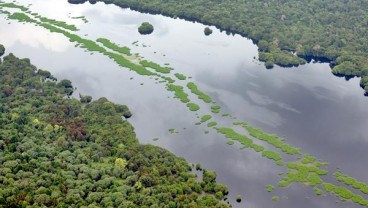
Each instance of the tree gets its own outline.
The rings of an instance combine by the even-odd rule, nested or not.
[[[148,22],[144,22],[139,26],[138,31],[140,34],[145,35],[151,34],[154,30],[154,29],[153,25]]]
[[[213,31],[208,27],[207,26],[204,30],[204,34],[207,36],[210,36],[208,35],[212,34]]]

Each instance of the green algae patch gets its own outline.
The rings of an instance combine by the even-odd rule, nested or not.
[[[190,111],[198,111],[200,108],[197,104],[193,103],[187,103],[187,107],[188,107]]]
[[[323,183],[323,180],[319,177],[325,175],[329,174],[327,170],[321,169],[313,164],[305,164],[293,162],[289,162],[288,164],[287,162],[288,171],[286,176],[279,182],[279,186],[281,187],[285,187],[292,183],[301,183],[310,186],[315,187],[313,186],[319,185]]]
[[[156,63],[149,61],[145,60],[141,60],[143,61],[140,61],[140,64],[145,67],[148,67],[153,69],[157,72],[167,74],[171,72],[172,68],[167,67],[163,67]]]
[[[119,66],[128,68],[140,75],[149,76],[155,75],[156,74],[148,70],[144,67],[133,63],[119,54],[114,53],[105,51],[104,54],[116,62]]]
[[[239,125],[246,129],[249,133],[253,137],[266,142],[271,145],[290,155],[300,154],[300,149],[298,148],[293,147],[288,144],[285,143],[281,138],[276,135],[274,135],[268,134],[259,129],[255,128],[254,128],[243,122],[235,122],[232,124],[237,125]]]
[[[315,187],[314,189],[315,193],[315,194],[319,196],[324,194],[323,190],[320,189]]]
[[[158,138],[153,138],[152,140],[154,141],[158,141],[160,139]]]
[[[245,135],[240,134],[236,132],[232,129],[227,127],[219,127],[214,129],[218,130],[216,131],[219,133],[223,134],[225,137],[239,142],[243,145],[244,145],[244,148],[250,148],[257,152],[261,152],[264,151],[264,147],[260,145],[256,144],[254,144],[252,139],[251,139]]]
[[[8,16],[10,18],[8,19],[16,20],[20,22],[36,23],[37,24],[38,22],[27,15],[23,13],[15,12],[17,13],[14,13]]]
[[[196,84],[192,82],[189,82],[187,85],[187,86],[193,94],[197,95],[199,99],[203,100],[204,102],[209,103],[213,102],[211,97],[199,90]]]
[[[219,113],[221,108],[222,107],[218,105],[215,105],[211,106],[211,112],[214,113]]]
[[[362,193],[367,194],[368,194],[368,185],[366,183],[358,181],[358,180],[342,173],[343,172],[335,172],[333,175],[338,181],[344,183],[345,185],[353,187],[353,188],[361,191]]]
[[[230,140],[226,143],[229,145],[233,145],[234,143],[234,141]]]
[[[281,157],[280,153],[273,151],[270,150],[266,150],[262,152],[262,156],[275,161],[281,161],[282,159],[282,155]]]
[[[0,3],[0,9],[1,7],[10,8],[19,9],[24,12],[28,11],[29,9],[26,7],[21,5],[17,5],[13,3]]]
[[[168,130],[170,134],[172,134],[176,133],[176,130],[173,128],[171,128]]]
[[[41,22],[46,23],[53,24],[51,25],[57,26],[64,29],[72,31],[78,31],[78,29],[75,25],[67,24],[67,23],[63,21],[59,21],[52,19],[50,19],[45,17],[35,16],[38,17]]]
[[[186,76],[182,74],[178,73],[176,73],[174,74],[177,79],[182,80],[186,80]]]
[[[202,123],[206,122],[212,118],[212,116],[210,115],[205,115],[201,117],[200,122]]]
[[[110,49],[116,52],[124,54],[130,56],[131,54],[130,49],[127,47],[121,47],[118,45],[114,43],[107,39],[103,38],[99,38],[95,41],[102,43],[105,47]]]
[[[183,87],[178,85],[170,84],[168,84],[167,88],[169,91],[173,91],[175,94],[175,98],[177,98],[183,103],[189,103],[190,101],[188,97],[188,94],[184,92]]]
[[[207,127],[213,127],[217,125],[217,122],[213,121],[211,123],[210,121],[207,125]]]
[[[279,197],[278,196],[274,196],[273,195],[272,200],[276,202],[279,201]]]
[[[268,185],[267,184],[266,189],[268,192],[271,192],[276,188],[272,185]]]
[[[323,183],[322,185],[324,189],[328,192],[332,193],[339,197],[343,200],[350,200],[354,203],[364,206],[368,206],[368,200],[359,195],[354,193],[345,187],[341,186],[337,186],[333,184],[329,183]]]

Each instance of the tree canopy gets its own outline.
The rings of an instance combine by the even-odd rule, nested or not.
[[[191,166],[183,159],[176,156],[164,149],[150,145],[141,145],[136,138],[133,128],[127,120],[121,117],[129,118],[131,114],[127,106],[113,103],[102,97],[93,101],[90,96],[80,95],[81,101],[70,97],[73,86],[69,80],[63,80],[59,82],[47,71],[38,69],[30,63],[30,59],[20,59],[9,53],[0,65],[0,207],[188,207],[229,207],[219,201],[224,198],[228,191],[226,186],[216,183],[215,173],[210,171],[202,182],[191,170]]]
[[[154,30],[154,29],[153,25],[148,22],[144,22],[139,26],[138,31],[139,33],[143,35],[151,34]]]

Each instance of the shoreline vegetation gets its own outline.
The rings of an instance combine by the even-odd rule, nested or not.
[[[68,79],[59,81],[47,71],[38,69],[32,65],[29,59],[19,59],[10,53],[0,61],[0,194],[0,206],[11,207],[163,207],[230,207],[225,199],[228,194],[228,189],[226,185],[216,183],[216,173],[203,169],[202,180],[193,172],[190,164],[166,150],[156,146],[139,144],[132,125],[125,119],[132,116],[127,106],[113,103],[102,97],[92,101],[92,97],[80,95],[80,100],[71,97],[74,87]]]
[[[328,164],[321,162],[316,158],[302,152],[300,149],[287,144],[285,140],[275,135],[268,134],[259,129],[252,127],[248,124],[242,121],[234,122],[232,127],[218,126],[220,119],[226,119],[222,116],[215,116],[221,112],[221,106],[214,104],[213,99],[203,92],[199,90],[196,84],[192,82],[187,83],[182,79],[185,74],[177,76],[170,73],[175,69],[169,68],[171,71],[160,71],[166,68],[149,61],[142,62],[138,59],[138,55],[133,55],[124,52],[128,51],[127,47],[122,47],[106,39],[98,39],[95,41],[83,38],[75,34],[71,31],[67,31],[57,26],[53,25],[51,20],[44,24],[38,14],[34,15],[26,8],[22,6],[13,4],[0,3],[0,13],[6,16],[10,19],[24,23],[34,24],[52,32],[58,33],[66,37],[78,47],[83,49],[87,52],[97,52],[110,58],[123,68],[131,70],[142,76],[151,76],[160,80],[160,82],[166,86],[168,91],[172,91],[175,95],[175,98],[181,101],[191,111],[203,110],[205,116],[201,117],[198,125],[210,121],[206,126],[223,135],[227,138],[228,144],[232,144],[237,142],[243,145],[241,149],[245,148],[254,150],[262,157],[267,158],[274,161],[276,165],[283,166],[287,168],[287,175],[280,180],[278,186],[282,188],[294,183],[301,183],[311,187],[319,193],[324,192],[329,192],[344,200],[348,199],[355,203],[368,206],[364,198],[356,193],[350,193],[348,189],[342,186],[337,185],[341,183],[338,181],[331,185],[323,181],[323,177],[330,174],[325,168]],[[3,8],[17,8],[22,11],[11,13]],[[67,86],[68,94],[72,93],[71,84],[66,82],[62,85]],[[197,100],[201,102],[201,106],[191,100],[190,97],[197,97]],[[247,132],[246,134],[235,131],[240,126]],[[286,153],[289,156],[294,156],[292,161],[283,158]],[[227,117],[233,118],[235,117],[227,113]],[[152,72],[149,68],[156,70]]]
[[[359,1],[350,1],[346,4],[343,0],[335,1],[294,1],[290,0],[266,2],[259,0],[209,2],[204,0],[183,2],[179,0],[166,1],[162,0],[144,0],[140,1],[128,0],[97,0],[109,4],[114,4],[121,7],[152,14],[159,14],[175,18],[180,18],[191,21],[197,21],[209,25],[213,25],[230,33],[235,33],[252,39],[259,49],[259,60],[265,63],[266,68],[271,68],[275,65],[286,67],[296,66],[307,63],[313,59],[319,61],[330,63],[333,75],[342,76],[348,79],[355,76],[362,77],[360,84],[368,96],[368,43],[365,38],[368,18],[365,14],[368,9],[368,5]],[[67,0],[71,3],[84,3],[89,0]]]

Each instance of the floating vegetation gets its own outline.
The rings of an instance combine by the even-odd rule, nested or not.
[[[217,122],[213,121],[211,123],[210,121],[207,125],[207,127],[213,127],[217,125]]]
[[[287,144],[280,138],[276,135],[271,135],[266,133],[259,129],[255,128],[254,128],[243,122],[235,122],[232,124],[237,125],[239,125],[246,129],[248,131],[250,135],[260,140],[264,141],[273,146],[280,149],[284,152],[291,155],[298,154],[300,154],[300,149],[298,148],[293,147],[288,144]]]
[[[324,191],[320,189],[315,187],[314,190],[316,195],[321,196],[319,195],[323,195],[324,192],[322,192]]]
[[[39,19],[39,20],[44,23],[48,23],[53,25],[56,26],[60,27],[67,30],[74,31],[78,31],[78,28],[74,25],[67,24],[67,23],[63,21],[59,21],[52,19],[50,19],[45,17],[35,16],[40,18]]]
[[[186,76],[182,74],[178,73],[173,74],[180,80],[186,80]]]
[[[183,87],[178,85],[170,84],[168,84],[168,89],[169,91],[173,91],[175,94],[175,98],[178,98],[181,102],[186,103],[190,102],[189,97],[188,99],[188,94],[184,92]]]
[[[234,141],[230,140],[226,143],[229,145],[233,145],[234,143]]]
[[[211,97],[204,93],[200,91],[195,83],[191,82],[190,81],[187,85],[187,86],[191,91],[192,93],[197,95],[199,99],[203,100],[204,102],[209,103],[213,102]]]
[[[205,115],[201,117],[200,122],[202,123],[206,122],[212,118],[212,116],[210,115]]]
[[[357,179],[351,177],[346,175],[341,172],[336,172],[332,175],[340,182],[342,182],[346,185],[353,187],[353,188],[361,191],[362,193],[367,194],[368,194],[368,185],[366,183],[358,181]]]
[[[211,106],[211,112],[214,113],[219,113],[221,108],[222,107],[218,105],[215,105]]]
[[[29,9],[26,7],[21,5],[17,5],[13,3],[1,3],[0,1],[0,7],[4,7],[11,8],[19,9],[24,12],[28,11]]]
[[[275,161],[281,161],[282,159],[282,155],[281,157],[280,153],[273,151],[270,150],[266,150],[262,152],[262,156]]]
[[[267,184],[266,189],[268,192],[272,192],[273,191],[275,187],[272,185],[268,185]]]
[[[279,201],[279,197],[277,196],[273,196],[272,199],[274,201]]]
[[[83,21],[84,23],[88,23],[88,21],[85,16],[78,16],[76,17],[71,17],[71,19],[79,19]]]
[[[31,18],[27,15],[23,13],[16,13],[18,12],[14,13],[8,16],[9,18],[10,19],[17,20],[21,22],[35,23],[39,23],[37,21]]]
[[[220,116],[224,117],[230,117],[230,114],[229,113],[225,113]]]
[[[130,50],[128,47],[121,47],[116,44],[111,42],[110,40],[103,38],[98,38],[96,41],[101,43],[106,47],[116,52],[124,54],[129,56],[131,55]]]
[[[171,128],[167,131],[170,131],[168,132],[172,134],[176,133],[176,130],[173,128]]]
[[[160,73],[162,73],[166,74],[171,72],[172,68],[167,67],[163,67],[156,63],[145,60],[141,60],[143,61],[140,61],[140,63],[142,66],[151,68]]]
[[[158,141],[160,139],[158,138],[153,138],[152,140],[154,141]]]
[[[324,189],[328,192],[332,193],[339,197],[343,200],[350,200],[355,203],[364,206],[368,206],[368,200],[359,195],[354,193],[345,187],[341,186],[337,186],[333,184],[329,183],[323,183],[322,185]]]
[[[198,111],[200,108],[197,104],[193,103],[187,103],[187,107],[188,107],[190,111]]]

